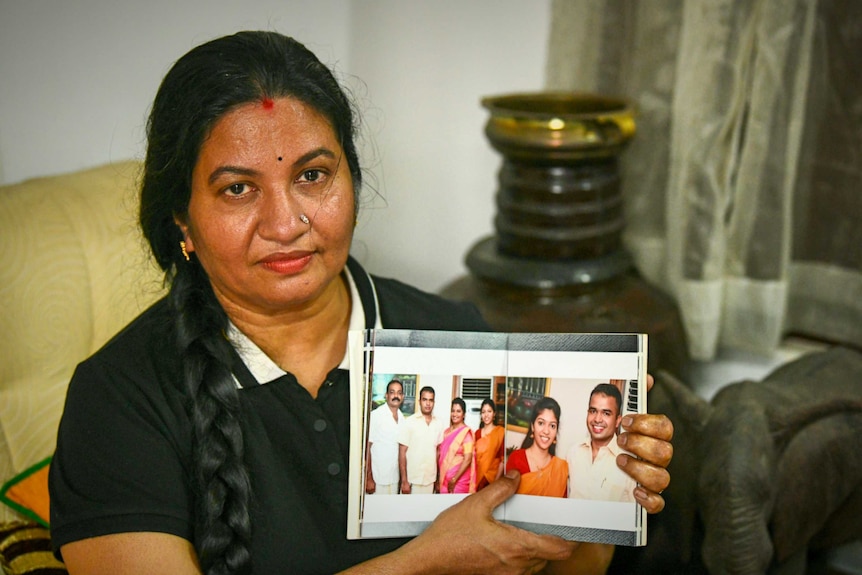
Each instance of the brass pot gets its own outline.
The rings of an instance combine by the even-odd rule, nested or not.
[[[583,259],[606,256],[604,260],[590,262],[590,268],[599,263],[602,275],[613,275],[629,267],[628,255],[621,252],[621,232],[624,226],[617,157],[635,133],[634,109],[625,99],[580,93],[538,92],[495,96],[482,99],[482,105],[491,113],[484,130],[493,148],[503,155],[503,163],[498,176],[499,185],[496,201],[498,209],[495,219],[496,237],[492,243],[474,251],[468,259],[468,266],[481,275],[493,273],[485,263],[489,249],[508,256],[555,261],[578,260],[578,276],[595,279],[595,269],[583,274]],[[555,283],[572,281],[556,279]]]
[[[578,93],[556,92],[539,92],[502,95],[482,98],[481,103],[491,113],[484,132],[494,148],[508,159],[537,162],[569,162],[592,158],[616,156],[636,132],[634,107],[625,99]]]

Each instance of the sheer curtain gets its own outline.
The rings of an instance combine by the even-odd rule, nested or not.
[[[638,108],[638,134],[623,155],[621,167],[627,223],[624,239],[642,276],[670,293],[679,305],[693,359],[709,360],[720,345],[768,354],[789,332],[862,347],[862,73],[862,3],[846,0],[605,0],[554,0],[546,87],[629,96]]]

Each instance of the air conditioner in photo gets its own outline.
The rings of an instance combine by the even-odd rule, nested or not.
[[[465,401],[467,409],[465,416],[465,422],[471,429],[475,430],[479,427],[481,420],[480,416],[482,400],[492,397],[492,378],[488,377],[461,377],[460,383],[459,396]]]

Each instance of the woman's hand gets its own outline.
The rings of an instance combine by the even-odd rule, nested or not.
[[[496,521],[492,516],[493,509],[515,494],[521,475],[514,471],[442,512],[423,533],[394,552],[367,562],[348,570],[350,574],[371,573],[379,574],[442,573],[457,575],[467,575],[492,573],[502,575],[516,575],[537,573],[545,567],[548,560],[566,560],[579,545],[555,536],[534,534]]]
[[[620,434],[617,441],[621,447],[635,455],[622,454],[617,457],[617,464],[640,484],[634,492],[636,500],[650,513],[658,513],[664,508],[665,502],[660,493],[670,484],[670,476],[666,468],[672,458],[673,448],[670,442],[673,435],[673,425],[665,415],[643,414],[632,414],[624,416],[621,423],[625,433]],[[654,383],[653,376],[647,375],[647,390],[651,389]]]
[[[466,498],[442,513],[423,534],[404,546],[402,550],[416,552],[417,556],[441,566],[440,573],[484,573],[507,574],[535,573],[542,569],[548,560],[558,560],[567,558],[578,544],[552,536],[535,534],[495,521],[492,516],[493,509],[514,494],[520,481],[520,474],[512,472],[477,493]]]

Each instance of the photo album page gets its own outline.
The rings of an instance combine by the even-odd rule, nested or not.
[[[444,510],[514,469],[520,472],[519,491],[494,511],[497,520],[534,532],[554,534],[572,540],[637,546],[646,545],[646,512],[632,496],[637,483],[616,466],[616,456],[622,452],[616,441],[623,415],[646,412],[647,335],[638,334],[516,333],[463,332],[376,329],[350,332],[351,418],[348,539],[417,536]]]

